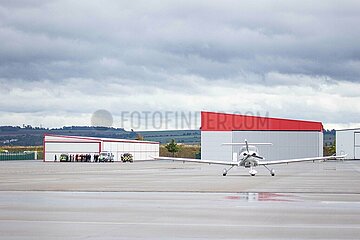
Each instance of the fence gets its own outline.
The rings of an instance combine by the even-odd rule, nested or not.
[[[37,152],[35,151],[31,152],[26,152],[14,153],[10,153],[6,152],[0,153],[0,161],[20,160],[32,160],[37,159]]]

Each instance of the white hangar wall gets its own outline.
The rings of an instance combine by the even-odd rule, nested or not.
[[[336,130],[336,154],[339,155],[347,154],[347,159],[360,159],[360,128],[355,128],[357,129],[352,129]]]
[[[114,155],[114,159],[120,161],[121,161],[121,155],[125,153],[130,153],[134,156],[134,160],[149,160],[149,156],[153,156],[158,157],[159,155],[159,144],[157,143],[150,142],[148,143],[144,142],[138,143],[140,142],[117,142],[105,141],[107,142],[103,142],[103,151],[108,151],[113,153]]]
[[[241,146],[225,146],[221,143],[243,143],[245,139],[250,143],[258,143],[260,142],[273,143],[269,146],[257,146],[261,156],[264,156],[268,160],[277,160],[293,158],[315,157],[323,155],[323,132],[308,132],[286,131],[225,131],[201,131],[201,159],[231,161],[234,152],[239,153]]]
[[[90,154],[93,160],[94,154],[98,154],[103,151],[111,152],[114,156],[114,161],[121,161],[121,155],[125,153],[130,153],[133,155],[134,161],[141,160],[150,160],[149,156],[159,156],[159,143],[157,142],[143,141],[120,139],[101,138],[89,137],[67,136],[55,135],[44,135],[44,161],[50,162],[55,160],[55,154],[58,161],[61,154]]]
[[[209,160],[230,161],[232,160],[232,146],[227,145],[225,146],[221,144],[223,143],[231,143],[232,141],[232,132],[228,131],[201,131],[201,159]]]

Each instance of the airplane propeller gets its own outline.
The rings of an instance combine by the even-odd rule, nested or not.
[[[263,157],[255,155],[253,155],[251,156],[259,159],[265,159]]]
[[[249,149],[247,140],[245,138],[245,143],[247,152],[249,153]]]
[[[262,157],[257,155],[256,153],[250,154],[248,142],[245,138],[245,142],[246,148],[247,153],[244,154],[245,156],[244,160],[247,160],[250,156],[256,158],[261,159],[265,159]]]
[[[247,153],[244,153],[244,159],[242,160],[246,160],[250,157],[252,157],[260,159],[265,159],[261,156],[256,155],[256,153],[251,154]]]

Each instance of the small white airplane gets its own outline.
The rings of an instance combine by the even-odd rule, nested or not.
[[[234,158],[232,162],[219,161],[213,160],[192,159],[186,158],[158,157],[151,157],[152,159],[157,160],[167,160],[185,162],[199,163],[214,164],[220,165],[231,166],[227,169],[225,168],[223,172],[223,176],[226,176],[229,171],[234,167],[241,167],[250,168],[249,173],[251,176],[255,176],[258,172],[253,168],[259,166],[263,166],[270,172],[271,176],[275,176],[275,172],[274,169],[269,169],[268,165],[282,164],[289,163],[309,161],[328,160],[344,159],[347,156],[345,155],[322,157],[303,158],[282,160],[265,161],[265,158],[259,155],[258,148],[254,145],[273,145],[270,143],[248,143],[246,139],[244,143],[223,143],[223,145],[245,145],[240,149],[238,157]]]

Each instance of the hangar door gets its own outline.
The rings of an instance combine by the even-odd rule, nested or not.
[[[354,143],[355,143],[354,146],[354,158],[356,159],[360,159],[360,132],[355,132],[354,135],[355,140]]]
[[[54,142],[46,141],[45,144],[45,153],[44,160],[47,161],[54,161],[56,155],[58,160],[61,154],[65,153],[66,154],[91,154],[98,153],[100,148],[100,146],[99,148],[100,142],[60,142],[62,141]]]

